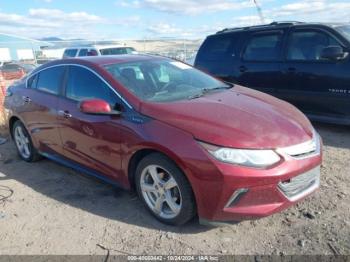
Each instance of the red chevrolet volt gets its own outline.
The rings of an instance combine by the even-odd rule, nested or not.
[[[158,219],[166,224],[181,225],[198,215],[201,223],[228,222],[264,217],[289,207],[319,188],[320,168],[322,157],[320,137],[305,116],[291,105],[268,95],[237,85],[222,82],[184,63],[161,57],[145,55],[123,55],[60,60],[46,64],[36,69],[27,77],[10,88],[7,93],[5,105],[10,115],[9,126],[20,157],[29,162],[45,157],[128,189],[135,189],[149,211]]]

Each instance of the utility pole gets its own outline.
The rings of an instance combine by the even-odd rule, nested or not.
[[[257,10],[261,23],[264,24],[265,22],[265,21],[262,10],[260,6],[257,1],[258,0],[253,0]]]

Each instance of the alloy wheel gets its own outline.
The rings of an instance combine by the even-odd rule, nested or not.
[[[182,205],[182,199],[180,189],[175,179],[168,171],[161,167],[156,165],[150,165],[142,170],[140,184],[142,195],[146,203],[151,210],[160,217],[164,219],[171,219],[176,217],[180,213]]]
[[[30,145],[30,141],[24,130],[21,125],[19,125],[15,127],[14,134],[14,139],[17,147],[20,154],[23,158],[27,159],[31,156]]]

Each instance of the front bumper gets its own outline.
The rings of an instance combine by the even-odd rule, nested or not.
[[[216,173],[213,169],[213,177],[221,177],[216,181],[198,181],[199,186],[196,190],[199,217],[201,221],[230,222],[261,218],[283,210],[293,205],[311,194],[318,189],[320,182],[320,167],[322,160],[322,146],[321,142],[316,150],[312,154],[295,157],[286,154],[282,155],[284,161],[269,169],[256,169],[222,163],[215,161]],[[198,194],[200,199],[198,202]]]

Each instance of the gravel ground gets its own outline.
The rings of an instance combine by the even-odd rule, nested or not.
[[[196,220],[182,227],[172,227],[163,225],[149,215],[139,200],[131,193],[117,189],[47,160],[31,164],[19,160],[12,141],[0,146],[0,195],[12,194],[7,200],[0,202],[0,254],[106,254],[108,248],[111,254],[263,254],[341,254],[350,255],[350,127],[315,124],[324,141],[324,162],[322,169],[321,187],[319,191],[296,206],[278,214],[256,221],[247,221],[231,226],[215,228],[200,226]]]

